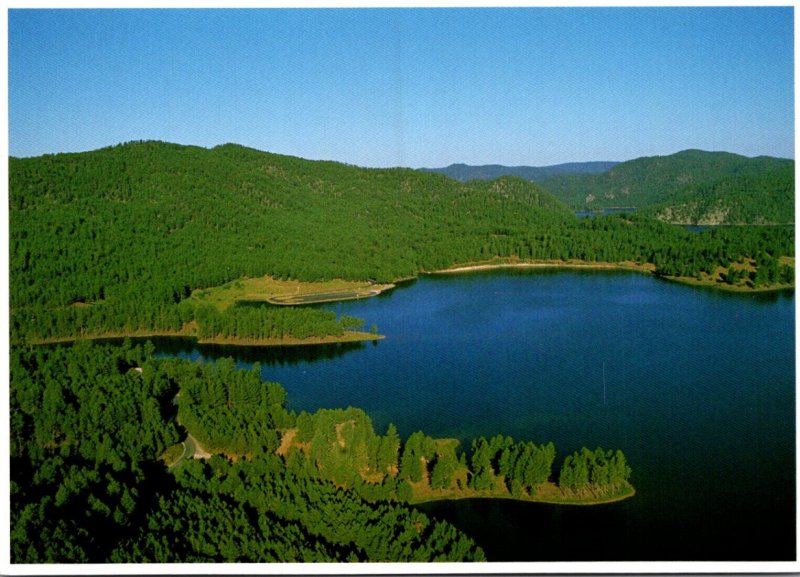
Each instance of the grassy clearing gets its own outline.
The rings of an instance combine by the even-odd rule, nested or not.
[[[194,290],[189,298],[194,301],[211,304],[222,310],[240,301],[269,302],[275,304],[306,304],[314,302],[327,302],[372,296],[394,287],[394,285],[380,285],[365,281],[349,281],[338,279],[327,281],[304,282],[293,280],[279,280],[268,275],[260,278],[245,278],[230,282],[221,286]]]
[[[177,443],[168,447],[160,457],[169,468],[175,466],[184,454],[185,450],[186,450],[183,443]]]
[[[297,428],[290,428],[283,432],[281,438],[281,442],[279,447],[276,451],[276,454],[282,457],[286,455],[291,447],[294,446],[294,440],[296,436],[297,432]]]
[[[376,296],[384,291],[394,287],[394,285],[369,285],[373,288],[364,288],[356,290],[344,290],[340,291],[299,295],[281,295],[269,297],[266,302],[278,305],[296,305],[311,304],[368,298],[372,296]]]

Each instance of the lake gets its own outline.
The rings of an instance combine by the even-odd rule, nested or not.
[[[637,207],[607,207],[598,209],[577,211],[573,214],[580,218],[592,218],[598,216],[605,216],[615,214],[628,214],[637,212]]]
[[[795,560],[795,301],[793,292],[744,295],[686,286],[627,271],[509,270],[421,278],[375,298],[320,306],[375,322],[386,339],[377,343],[306,348],[249,349],[195,346],[158,341],[161,352],[195,358],[231,355],[244,365],[260,361],[264,379],[281,383],[288,390],[289,409],[313,411],[321,407],[361,407],[369,413],[379,434],[393,421],[404,439],[418,428],[431,436],[460,438],[463,445],[477,435],[509,434],[516,440],[553,441],[558,451],[555,470],[567,454],[584,446],[623,449],[632,468],[636,497],[610,505],[581,507],[478,500],[424,504],[420,509],[448,520],[474,537],[493,561],[610,560]]]

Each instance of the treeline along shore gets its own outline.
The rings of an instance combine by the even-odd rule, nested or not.
[[[207,306],[197,310],[187,301],[182,305],[164,313],[165,322],[156,322],[160,329],[131,328],[130,318],[117,330],[107,329],[105,314],[109,308],[92,309],[96,305],[75,306],[53,312],[50,317],[51,323],[44,332],[31,334],[29,340],[34,344],[49,344],[71,342],[80,338],[92,340],[131,337],[163,337],[194,338],[201,344],[221,344],[233,346],[297,346],[377,340],[383,338],[374,324],[369,332],[358,330],[366,324],[363,319],[347,316],[337,319],[334,314],[325,312],[283,313],[266,308],[256,311],[243,308],[215,310]],[[754,259],[743,259],[738,262],[699,271],[693,276],[660,274],[654,263],[569,260],[522,261],[514,257],[461,265],[421,274],[459,274],[486,270],[525,269],[625,270],[649,274],[684,284],[736,292],[766,292],[793,289],[794,257],[782,257],[762,266],[760,274]],[[386,284],[370,289],[319,292],[314,283],[296,283],[303,291],[293,295],[262,295],[256,299],[243,300],[238,303],[295,306],[368,298],[395,289],[396,284]],[[81,333],[69,329],[78,326]]]
[[[435,499],[496,498],[569,504],[608,503],[634,495],[630,467],[621,449],[586,448],[561,456],[547,439],[515,440],[503,435],[474,439],[463,450],[457,440],[432,438],[417,430],[403,442],[393,425],[381,436],[361,409],[321,409],[312,414],[287,410],[284,388],[261,380],[260,366],[241,372],[230,358],[206,364],[154,357],[152,345],[93,343],[86,339],[161,335],[197,338],[198,342],[256,345],[323,343],[380,338],[379,328],[360,319],[314,307],[272,305],[371,297],[399,281],[433,271],[461,271],[490,266],[627,268],[676,280],[738,290],[775,290],[794,286],[794,227],[737,226],[692,233],[641,211],[579,219],[570,207],[539,185],[514,177],[460,183],[442,175],[407,169],[368,169],[277,155],[229,144],[210,149],[159,142],[133,142],[89,152],[9,159],[11,561],[15,562],[480,561],[487,557],[472,539],[448,523],[435,520],[409,505]],[[761,188],[781,181],[779,196],[788,190],[789,170],[757,181]],[[193,438],[212,456],[204,459],[181,458]],[[715,194],[742,190],[742,181],[715,187]],[[750,217],[752,202],[736,213]]]
[[[769,265],[773,268],[772,272],[762,270],[761,274],[757,275],[756,263],[751,259],[743,259],[736,263],[728,263],[727,267],[720,266],[698,271],[694,276],[680,275],[674,276],[660,273],[654,264],[628,261],[622,262],[610,262],[571,260],[520,261],[519,259],[493,259],[488,262],[459,265],[429,274],[455,274],[491,270],[516,269],[564,269],[587,270],[622,270],[653,274],[661,278],[688,285],[701,286],[732,292],[763,292],[780,291],[793,288],[794,257],[781,257],[778,261]],[[764,281],[768,274],[772,279]],[[762,277],[757,281],[756,276]]]
[[[461,183],[441,175],[406,169],[366,169],[330,162],[310,161],[229,145],[209,149],[158,142],[134,142],[90,152],[9,159],[10,289],[12,339],[33,342],[88,335],[151,333],[188,333],[204,339],[260,341],[280,339],[337,338],[353,327],[343,322],[293,306],[282,312],[267,308],[230,306],[213,295],[268,276],[277,282],[332,283],[336,278],[353,286],[310,290],[304,296],[276,295],[279,301],[301,303],[315,293],[368,294],[372,288],[424,273],[484,262],[629,263],[663,277],[740,290],[761,290],[794,286],[794,228],[762,226],[724,227],[695,234],[641,213],[577,218],[572,209],[537,184],[513,177]]]
[[[468,451],[461,451],[457,439],[434,439],[417,430],[403,442],[391,423],[383,435],[376,434],[369,416],[358,408],[321,409],[313,413],[287,411],[285,390],[279,384],[262,382],[260,367],[239,371],[230,357],[207,364],[153,357],[151,346],[96,344],[84,341],[71,346],[13,348],[11,360],[11,555],[14,562],[338,561],[477,561],[486,559],[480,547],[453,526],[426,516],[408,505],[435,499],[497,498],[569,504],[599,504],[633,496],[631,470],[621,450],[583,449],[561,458],[552,443],[539,444],[499,435],[474,439]],[[204,447],[198,458],[185,458],[186,444]]]

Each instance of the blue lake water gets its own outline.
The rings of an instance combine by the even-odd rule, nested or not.
[[[606,208],[591,210],[576,211],[575,215],[580,218],[592,218],[596,216],[603,216],[615,214],[633,213],[637,212],[637,207],[608,207]]]
[[[554,441],[558,452],[556,468],[565,455],[581,447],[622,448],[632,467],[637,496],[621,503],[592,507],[572,507],[490,501],[465,501],[420,505],[425,511],[448,520],[473,535],[493,561],[598,560],[786,560],[795,559],[795,305],[793,292],[752,295],[731,294],[675,284],[644,275],[624,272],[515,270],[424,277],[378,297],[324,306],[377,324],[386,339],[375,344],[296,348],[250,349],[159,344],[163,352],[196,358],[234,355],[243,365],[260,361],[264,379],[281,383],[287,389],[290,409],[313,411],[321,407],[360,407],[367,411],[380,434],[393,421],[403,438],[419,428],[431,436],[460,438],[466,445],[474,436],[501,433],[538,442]]]

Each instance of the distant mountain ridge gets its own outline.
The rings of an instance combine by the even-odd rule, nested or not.
[[[217,318],[203,306],[196,310],[188,299],[198,291],[265,276],[302,281],[354,280],[382,284],[471,263],[533,261],[639,262],[651,264],[658,275],[695,277],[701,269],[710,274],[737,256],[766,262],[761,254],[768,246],[771,257],[793,255],[793,232],[779,227],[693,235],[652,218],[643,208],[634,216],[582,219],[541,185],[513,176],[462,183],[448,177],[405,168],[369,169],[327,161],[312,161],[230,144],[209,148],[142,140],[88,152],[9,159],[9,288],[13,322],[20,340],[71,337],[90,327],[98,334],[127,334],[136,331],[176,333],[194,320],[191,331],[208,329],[209,336],[222,334]],[[762,165],[759,179],[731,180],[712,189],[725,203],[754,189],[777,193],[779,202],[768,202],[766,193],[730,209],[673,196],[673,216],[691,221],[723,214],[744,223],[784,223],[785,206],[793,202],[794,176],[790,169],[772,176]],[[664,181],[664,174],[643,172],[635,160],[590,178],[618,178],[618,170],[634,185],[638,177],[651,186]],[[238,338],[248,338],[264,327],[262,320],[228,317]],[[686,175],[673,158],[645,161],[674,168],[666,174]],[[291,327],[304,331],[311,326],[296,313]],[[773,160],[766,164],[787,167],[787,161]],[[289,325],[275,334],[288,335]]]
[[[615,207],[631,207],[666,222],[681,224],[786,224],[794,223],[794,160],[767,156],[749,157],[727,152],[712,152],[689,148],[671,155],[643,157],[623,162],[604,161],[568,163],[544,167],[491,165],[477,166],[454,164],[446,168],[421,170],[443,174],[458,181],[487,180],[510,175],[534,182],[575,210],[599,210]]]
[[[563,174],[546,179],[538,183],[573,208],[599,209],[614,206],[634,206],[640,208],[662,203],[675,196],[685,187],[695,187],[722,179],[738,177],[753,176],[794,166],[794,160],[763,156],[749,157],[727,152],[713,152],[692,149],[665,156],[643,157],[620,163],[604,173],[589,175],[575,175]]]
[[[542,180],[563,174],[597,174],[607,171],[620,163],[616,161],[593,161],[589,162],[574,162],[543,166],[508,166],[495,164],[487,165],[469,165],[461,163],[452,164],[442,168],[421,168],[420,171],[439,173],[459,181],[464,182],[471,180],[492,180],[504,176],[514,176],[537,183]]]

